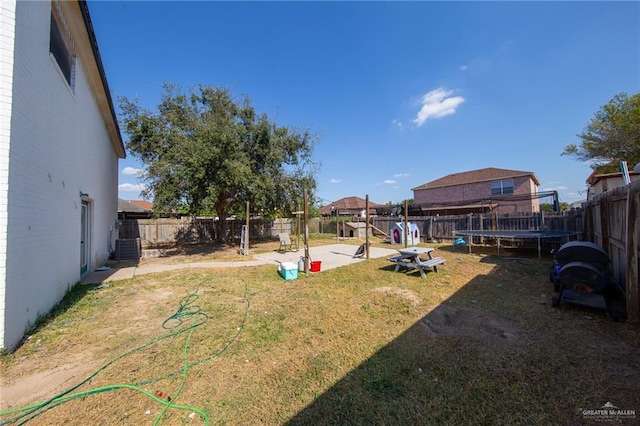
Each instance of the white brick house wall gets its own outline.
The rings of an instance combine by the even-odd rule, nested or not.
[[[7,227],[8,171],[12,102],[13,62],[13,53],[15,26],[15,11],[16,3],[12,0],[1,0],[0,5],[0,332],[5,330],[5,313],[6,299],[5,294],[7,251]],[[4,341],[0,341],[0,347],[5,347]]]
[[[1,337],[0,346],[10,350],[18,344],[28,327],[45,314],[81,279],[80,259],[81,243],[81,193],[88,194],[90,208],[89,271],[105,263],[115,240],[114,225],[117,218],[117,183],[118,159],[85,69],[86,62],[76,59],[75,88],[71,90],[49,50],[51,2],[1,1],[3,11],[0,35],[0,51],[14,52],[12,76],[9,93],[8,114],[11,118],[9,128],[5,128],[6,104],[0,103],[0,243],[0,309],[4,309],[0,326]],[[5,26],[5,10],[9,16],[11,7],[15,10],[14,34]],[[0,101],[6,100],[4,77],[6,64],[0,63],[3,84]],[[6,164],[8,164],[8,179],[4,177]]]

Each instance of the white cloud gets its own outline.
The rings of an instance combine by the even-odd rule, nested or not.
[[[143,184],[139,184],[123,183],[125,184],[121,184],[118,186],[118,190],[124,192],[139,192],[145,189],[145,185]]]
[[[461,71],[465,71],[468,67],[467,65],[460,65],[459,68]]]
[[[386,184],[394,184],[397,182],[394,180],[384,180],[383,183]]]
[[[399,174],[394,174],[393,177],[396,178],[408,177],[410,175],[407,173],[397,173]]]
[[[422,106],[416,117],[413,121],[418,127],[422,126],[427,119],[432,118],[440,118],[455,113],[458,106],[466,100],[460,96],[451,97],[453,90],[446,90],[442,88],[438,88],[425,94],[420,101]]]
[[[514,44],[513,40],[508,40],[497,47],[497,54],[499,55],[503,55],[509,53],[512,49],[514,45]]]
[[[395,119],[393,121],[392,119],[392,124],[393,124],[401,130],[403,130],[403,126],[402,122],[399,121]]]
[[[123,175],[127,175],[140,176],[144,173],[144,170],[131,167],[128,166],[128,167],[123,168],[121,172],[122,172]]]
[[[342,181],[342,180],[334,178],[331,178],[329,181],[329,183],[334,184],[341,183]]]
[[[556,187],[552,187],[544,188],[543,191],[560,191],[569,189],[568,187],[564,186],[554,186]]]

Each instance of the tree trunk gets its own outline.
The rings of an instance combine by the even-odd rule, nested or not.
[[[227,242],[227,222],[226,220],[228,216],[227,213],[227,207],[226,196],[222,195],[214,207],[217,213],[219,219],[217,225],[217,242],[222,243]]]

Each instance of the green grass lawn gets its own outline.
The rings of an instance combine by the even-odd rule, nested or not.
[[[516,260],[496,257],[476,249],[472,255],[443,245],[436,252],[448,262],[423,280],[418,273],[396,273],[385,257],[284,281],[272,266],[207,270],[186,270],[139,276],[131,280],[112,282],[102,288],[78,287],[68,297],[75,300],[51,317],[13,354],[2,357],[3,386],[13,386],[15,399],[2,407],[2,421],[31,419],[29,424],[210,424],[319,425],[327,424],[450,425],[590,424],[582,410],[598,409],[608,402],[639,414],[632,424],[640,420],[640,332],[637,326],[611,321],[604,312],[562,305],[553,309],[550,304],[552,286],[548,279],[549,259]],[[16,384],[60,370],[66,365],[71,379],[42,381],[39,398],[15,392]],[[36,404],[51,399],[50,403],[41,407]]]

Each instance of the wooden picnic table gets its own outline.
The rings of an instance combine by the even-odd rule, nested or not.
[[[395,263],[396,265],[394,272],[398,272],[402,266],[409,270],[418,269],[423,279],[426,278],[425,271],[432,271],[437,272],[437,265],[445,263],[445,259],[441,257],[433,257],[432,253],[434,249],[429,247],[416,247],[418,246],[398,249],[400,255],[387,259],[390,261]]]

